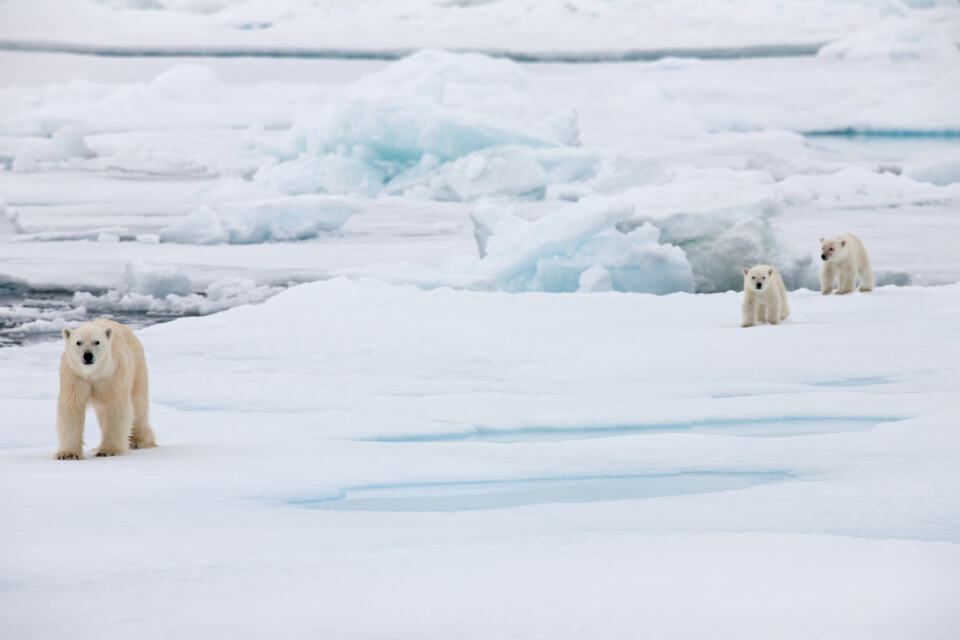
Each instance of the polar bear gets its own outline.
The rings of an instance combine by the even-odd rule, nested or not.
[[[821,291],[824,296],[833,292],[835,280],[838,284],[837,295],[850,293],[854,290],[858,277],[860,281],[859,290],[863,292],[871,291],[876,284],[867,253],[860,239],[852,233],[844,233],[831,238],[820,238],[822,266],[821,279]]]
[[[59,448],[56,458],[62,460],[74,460],[83,458],[83,432],[87,405],[94,405],[103,438],[96,456],[110,456],[125,453],[130,448],[144,448],[156,446],[153,432],[149,424],[148,375],[143,347],[131,329],[114,321],[100,318],[72,330],[64,328],[62,334],[66,345],[60,361],[60,388],[57,409],[57,429]]]
[[[742,306],[742,327],[754,326],[758,322],[766,322],[772,324],[778,324],[789,315],[789,310],[784,283],[778,271],[773,266],[762,264],[749,269],[743,268],[744,284],[744,298]]]

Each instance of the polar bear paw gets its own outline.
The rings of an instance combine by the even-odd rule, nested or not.
[[[78,452],[72,451],[60,451],[55,456],[57,460],[79,460],[82,458],[82,454]]]

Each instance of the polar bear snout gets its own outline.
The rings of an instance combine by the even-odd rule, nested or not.
[[[755,287],[757,290],[761,290],[762,288],[762,284],[761,282],[757,282],[755,286]]]
[[[821,254],[821,258],[824,262],[825,261],[828,259],[826,255],[827,254]]]
[[[88,365],[92,365],[95,359],[94,354],[90,351],[85,351],[82,356],[83,364]]]

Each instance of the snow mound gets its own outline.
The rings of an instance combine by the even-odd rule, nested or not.
[[[628,232],[646,224],[657,226],[661,233],[660,241],[681,247],[692,270],[696,292],[715,292],[742,289],[742,268],[761,263],[773,264],[781,270],[786,281],[790,282],[795,258],[784,251],[779,242],[771,220],[779,214],[779,206],[773,181],[766,172],[683,168],[677,170],[674,179],[668,183],[634,188],[623,192],[622,196],[635,205],[636,214],[619,225],[620,230]]]
[[[219,204],[216,209],[203,204],[180,222],[160,230],[161,239],[165,242],[176,242],[188,244],[247,244],[310,239],[318,236],[322,232],[338,230],[350,216],[360,211],[360,205],[353,200],[341,197],[318,195],[302,195],[252,202]]]
[[[509,195],[514,196],[533,195],[539,198],[543,197],[547,182],[547,174],[538,162],[529,148],[513,146],[491,148],[476,152],[449,164],[444,173],[445,183],[460,200],[467,201],[490,195]]]
[[[660,231],[651,225],[643,225],[626,233],[619,231],[615,225],[633,215],[633,207],[622,200],[603,197],[589,197],[532,222],[523,221],[506,212],[496,212],[488,206],[473,213],[478,243],[484,256],[477,267],[479,273],[494,276],[505,291],[526,291],[573,292],[589,286],[599,287],[604,278],[598,276],[597,266],[605,270],[612,290],[663,294],[671,292],[693,290],[692,272],[683,251],[677,247],[660,244]]]
[[[435,86],[439,89],[448,84],[478,87],[498,87],[514,89],[523,89],[527,84],[527,79],[519,65],[506,59],[490,57],[479,53],[464,53],[460,54],[434,49],[428,49],[416,53],[388,66],[380,72],[371,75],[364,81],[374,85],[383,84],[402,87],[414,83],[432,83],[436,80],[443,84]]]
[[[937,153],[937,157],[926,160],[921,160],[906,168],[903,174],[914,180],[940,186],[946,186],[960,182],[960,151],[943,151]]]
[[[244,304],[260,303],[279,292],[284,288],[258,285],[252,280],[233,278],[219,280],[212,283],[199,293],[193,291],[192,282],[184,272],[174,267],[152,268],[128,264],[116,288],[101,295],[85,292],[74,293],[73,303],[89,312],[106,314],[117,312],[162,315],[206,315]]]
[[[87,145],[83,137],[75,126],[68,125],[61,128],[54,133],[50,140],[41,144],[29,147],[17,154],[12,163],[13,170],[17,172],[27,172],[37,170],[41,163],[64,163],[76,158],[85,159],[97,156]]]
[[[805,130],[812,131],[855,133],[870,133],[883,132],[889,135],[909,137],[917,134],[954,137],[960,133],[960,111],[956,108],[960,95],[960,69],[941,74],[938,79],[921,87],[889,92],[883,92],[873,89],[862,90],[848,98],[818,109],[816,117]],[[956,69],[960,63],[959,58],[947,68]]]
[[[22,232],[22,228],[19,222],[19,218],[18,214],[9,209],[5,201],[0,198],[0,235],[15,234]]]
[[[170,266],[166,266],[155,269],[138,268],[128,263],[117,287],[117,292],[121,295],[136,294],[161,298],[171,295],[183,296],[189,294],[192,288],[190,279],[183,270]]]
[[[299,104],[309,100],[310,91],[307,87],[273,86],[255,89],[226,86],[210,68],[194,64],[177,64],[160,73],[152,81],[120,85],[77,80],[65,84],[10,91],[18,107],[0,114],[0,135],[50,136],[66,127],[73,127],[84,134],[227,127],[249,127],[258,122],[289,124]]]
[[[821,57],[843,60],[892,62],[935,61],[951,64],[960,63],[960,50],[943,30],[921,19],[891,16],[877,24],[869,26],[842,39],[822,47],[817,54]]]
[[[576,113],[570,110],[546,111],[536,105],[525,90],[526,80],[518,64],[477,54],[459,54],[437,51],[421,51],[355,83],[346,99],[295,121],[282,145],[263,143],[261,150],[275,155],[278,163],[260,169],[254,179],[267,187],[289,193],[330,193],[345,194],[412,193],[429,198],[470,200],[489,195],[544,192],[547,176],[532,150],[579,145],[579,129]]]
[[[910,177],[887,172],[875,172],[855,167],[848,167],[829,174],[791,176],[776,185],[777,196],[780,202],[791,205],[803,205],[815,203],[821,206],[841,207],[896,206],[907,203],[918,204],[948,200],[960,196],[960,187],[951,185],[939,186],[933,181],[920,182]]]
[[[697,293],[705,293],[739,289],[742,285],[742,268],[764,263],[774,264],[783,271],[784,258],[769,218],[776,214],[773,202],[768,200],[749,207],[732,206],[693,212],[682,212],[650,219],[640,216],[621,226],[627,232],[639,224],[646,226],[654,224],[659,228],[661,241],[681,247],[692,270]]]
[[[226,87],[210,68],[201,65],[191,64],[178,64],[163,72],[147,85],[148,90],[156,97],[179,102],[208,102],[221,99]]]

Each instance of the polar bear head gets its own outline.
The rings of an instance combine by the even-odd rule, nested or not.
[[[95,374],[109,368],[113,330],[95,323],[87,323],[73,330],[64,327],[62,334],[65,341],[65,347],[64,356],[72,369],[84,378],[95,377]]]
[[[762,291],[768,288],[773,281],[773,277],[774,269],[768,265],[758,265],[749,269],[743,268],[744,282],[744,290]]]
[[[837,260],[845,258],[848,250],[848,245],[847,240],[839,237],[833,238],[820,238],[821,248],[821,259],[825,262],[832,260]]]

